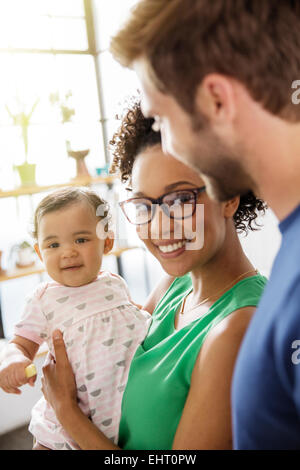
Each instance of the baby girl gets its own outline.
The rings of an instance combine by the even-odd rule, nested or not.
[[[34,223],[35,250],[42,261],[52,281],[40,284],[28,298],[21,320],[15,326],[15,336],[10,342],[3,356],[0,368],[0,388],[9,393],[21,393],[18,387],[26,383],[33,385],[36,377],[26,378],[25,370],[31,363],[40,345],[46,340],[50,353],[54,356],[51,334],[56,329],[60,329],[63,333],[67,350],[76,378],[79,406],[108,438],[117,443],[122,398],[131,360],[138,346],[145,339],[151,320],[149,313],[140,309],[131,301],[127,286],[121,276],[100,271],[103,254],[109,253],[113,245],[113,235],[108,229],[108,213],[104,211],[98,217],[99,209],[108,206],[95,192],[84,188],[68,188],[56,191],[44,198],[36,209]],[[29,429],[35,438],[35,450],[44,447],[51,449],[79,449],[60,425],[52,409],[43,396],[34,407]]]

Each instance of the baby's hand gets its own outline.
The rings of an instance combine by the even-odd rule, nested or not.
[[[37,376],[36,375],[32,377],[28,378],[25,371],[26,367],[32,364],[32,361],[24,356],[23,358],[18,358],[18,360],[11,358],[9,360],[3,361],[0,367],[0,386],[5,392],[10,393],[17,394],[21,394],[21,390],[17,388],[27,383],[32,386],[34,385]]]

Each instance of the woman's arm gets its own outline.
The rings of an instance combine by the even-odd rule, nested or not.
[[[77,405],[76,407],[66,408],[58,418],[63,427],[78,445],[83,450],[120,450],[120,448],[113,444],[113,442],[106,437],[88,418]]]
[[[53,334],[53,344],[55,353],[56,361],[53,360],[43,367],[42,390],[46,399],[50,404],[54,410],[58,419],[63,427],[78,445],[82,450],[116,450],[118,449],[89,419],[81,410],[77,403],[77,394],[75,378],[67,354],[62,334],[58,329]]]
[[[232,449],[231,402],[231,385],[235,362],[242,340],[256,307],[246,307],[235,311],[210,331],[202,347],[201,351],[196,361],[192,375],[191,385],[184,409],[173,443],[173,449],[204,449],[208,450],[219,449]]]

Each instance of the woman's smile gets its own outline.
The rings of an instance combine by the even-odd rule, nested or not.
[[[156,243],[154,243],[159,252],[161,257],[166,258],[171,258],[176,257],[180,255],[185,251],[185,247],[186,241],[184,240],[179,240],[177,241],[173,240],[169,240],[171,241],[167,241]]]

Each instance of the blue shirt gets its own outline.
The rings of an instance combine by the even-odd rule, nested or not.
[[[258,308],[251,321],[243,341],[236,364],[232,387],[232,400],[234,445],[234,449],[300,449],[300,205],[279,225],[282,236],[281,247],[274,263],[270,279],[262,297]]]

